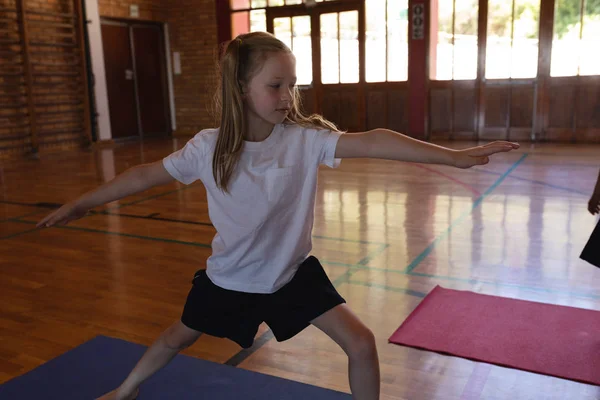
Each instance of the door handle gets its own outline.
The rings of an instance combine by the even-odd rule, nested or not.
[[[125,72],[125,79],[128,80],[133,80],[133,71],[129,69],[126,69]]]

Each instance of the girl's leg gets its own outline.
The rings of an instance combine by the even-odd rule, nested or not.
[[[379,362],[374,335],[357,317],[346,304],[340,304],[310,322],[330,337],[345,351],[349,359],[349,381],[354,400],[378,400],[380,392],[380,379]]]
[[[177,321],[166,330],[152,345],[145,353],[126,379],[119,387],[113,391],[102,396],[99,400],[126,400],[133,399],[137,396],[138,388],[145,380],[167,364],[181,351],[190,346],[197,340],[201,333],[185,326],[181,321]]]

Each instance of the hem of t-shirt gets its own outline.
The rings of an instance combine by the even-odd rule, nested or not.
[[[342,158],[335,158],[335,154],[337,145],[339,139],[343,133],[336,131],[331,131],[331,132],[326,141],[325,145],[326,151],[324,159],[323,164],[331,168],[337,168],[341,164]]]
[[[215,285],[221,288],[234,291],[247,293],[262,294],[270,294],[274,293],[290,282],[294,275],[287,280],[275,286],[253,285],[246,282],[233,282],[229,281],[225,282],[222,282],[214,278],[210,272],[210,269],[207,269],[206,272],[207,276],[211,281]]]

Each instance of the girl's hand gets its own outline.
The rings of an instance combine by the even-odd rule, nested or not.
[[[70,222],[77,219],[81,218],[86,215],[88,210],[80,206],[76,203],[69,203],[64,205],[57,210],[48,215],[37,224],[36,227],[50,227],[56,225],[65,225]]]
[[[489,156],[499,152],[507,152],[520,147],[519,143],[515,143],[503,141],[495,141],[482,146],[474,147],[462,150],[455,151],[454,156],[454,166],[463,169],[472,167],[476,165],[486,165],[489,161]]]
[[[596,191],[592,196],[589,201],[588,205],[588,209],[589,211],[592,215],[600,213],[600,191]]]

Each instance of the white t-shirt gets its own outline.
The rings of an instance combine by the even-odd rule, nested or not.
[[[335,149],[341,133],[328,130],[305,128],[295,125],[275,125],[269,137],[261,142],[245,142],[241,157],[228,186],[229,194],[224,193],[217,187],[213,176],[212,161],[219,129],[202,130],[181,149],[164,158],[163,163],[167,171],[177,180],[187,185],[200,179],[206,188],[210,218],[217,232],[212,242],[212,254],[207,261],[207,275],[213,283],[225,289],[254,293],[273,293],[291,280],[300,264],[312,250],[311,234],[313,225],[318,170],[320,163],[336,169],[341,160],[335,158]]]

